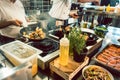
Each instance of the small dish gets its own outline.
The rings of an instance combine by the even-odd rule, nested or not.
[[[95,34],[98,35],[98,36],[103,38],[106,34],[108,31],[108,29],[106,27],[102,26],[98,26],[93,30],[95,30]]]

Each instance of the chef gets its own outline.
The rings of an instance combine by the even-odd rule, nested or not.
[[[57,26],[62,25],[66,25],[67,23],[67,21],[70,16],[74,18],[78,18],[78,17],[77,13],[71,13],[70,11],[71,7],[71,3],[74,2],[83,2],[81,3],[89,2],[93,2],[93,3],[98,5],[100,2],[100,0],[52,0],[53,2],[52,8],[50,9],[49,14],[52,18],[56,19],[54,20],[53,21],[56,21],[55,25]],[[54,27],[52,26],[54,25],[50,26],[51,23],[55,24],[53,23],[52,20],[50,23],[49,21],[47,28],[49,29],[53,29],[50,27]]]
[[[20,26],[23,25],[23,26],[27,26],[27,22],[25,16],[25,11],[23,6],[20,0],[0,0],[0,32],[1,36],[0,37],[0,41],[7,41],[6,38],[7,40],[9,36],[9,39],[12,39],[17,37],[21,28]]]

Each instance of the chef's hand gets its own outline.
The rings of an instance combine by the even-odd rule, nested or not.
[[[70,13],[69,16],[76,19],[79,18],[78,14],[76,13]]]
[[[15,19],[16,20],[11,20],[11,24],[13,25],[20,26],[22,25],[22,21]]]
[[[95,0],[92,2],[96,5],[100,5],[100,0]]]
[[[76,19],[79,18],[78,14],[78,10],[71,10],[69,14],[69,16]]]

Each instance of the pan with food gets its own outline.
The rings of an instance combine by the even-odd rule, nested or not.
[[[95,44],[97,42],[98,38],[95,34],[88,32],[82,31],[82,34],[86,34],[87,36],[86,46],[90,46]]]
[[[20,30],[20,34],[24,37],[29,39],[30,40],[36,41],[39,40],[43,40],[46,36],[45,32],[42,28],[38,27],[31,26],[33,27],[29,26],[31,27],[24,27]]]
[[[49,31],[49,36],[56,37],[57,39],[61,39],[64,35],[65,32],[67,35],[68,35],[72,27],[68,25],[68,27],[67,25],[64,29],[62,28],[57,29]]]

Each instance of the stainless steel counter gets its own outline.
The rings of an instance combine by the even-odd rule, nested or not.
[[[52,72],[48,69],[44,70],[41,70],[39,67],[38,72],[35,76],[34,76],[32,80],[64,80],[64,79],[53,73],[50,73]],[[4,54],[1,50],[0,53],[0,63],[4,64],[3,65],[3,67],[5,67],[9,68],[10,71],[12,68],[13,72],[15,72],[20,69],[26,66],[25,64],[22,65],[17,67],[13,67],[15,66],[11,64],[7,58],[4,58],[6,57],[2,55]],[[81,71],[72,79],[75,80],[83,80],[83,77],[81,75]],[[117,75],[113,74],[115,80],[120,80],[120,76],[115,76]],[[1,76],[3,74],[0,70],[0,80],[3,76]],[[90,64],[95,64],[95,62],[91,61],[90,60]],[[0,69],[1,71],[1,67]],[[12,74],[12,73],[11,72],[11,74]]]
[[[2,51],[0,51],[0,65],[1,63],[3,67],[0,67],[0,80],[8,77],[16,73],[17,73],[17,71],[21,70],[21,69],[26,67],[30,67],[32,65],[29,65],[26,63],[16,67],[13,65],[12,64],[8,59],[4,56]],[[50,72],[46,72],[39,69],[38,73],[34,76],[32,80],[54,80],[50,77],[48,76],[51,74],[47,74]],[[7,70],[7,73],[6,75],[6,71],[2,71],[5,70]],[[22,73],[23,73],[23,72],[22,71]],[[9,73],[9,74],[8,75],[8,73]]]
[[[0,63],[2,66],[0,68],[0,80],[4,80],[2,79],[7,80],[9,79],[7,78],[15,79],[19,80],[19,78],[22,79],[22,80],[27,78],[28,80],[32,80],[32,76],[30,75],[32,75],[30,71],[28,70],[30,70],[32,65],[29,63],[25,63],[16,67],[13,66],[7,58],[2,54],[4,54],[1,50],[0,53]],[[25,74],[31,74],[29,75],[23,75]],[[19,77],[22,76],[22,78]]]

